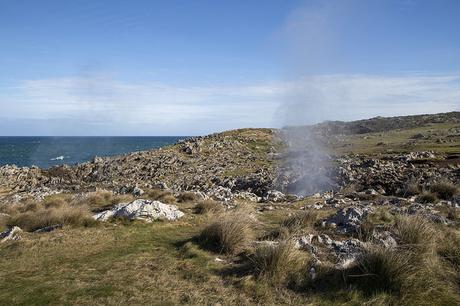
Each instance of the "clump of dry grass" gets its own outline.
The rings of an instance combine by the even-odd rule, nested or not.
[[[442,239],[438,241],[437,246],[437,251],[441,258],[448,262],[456,272],[458,280],[460,281],[460,233],[457,231],[448,231]]]
[[[457,186],[451,182],[447,181],[440,181],[430,186],[430,191],[435,194],[438,198],[445,200],[447,200],[451,199],[454,195],[458,194],[459,191]]]
[[[250,219],[248,220],[247,216],[240,213],[228,213],[223,215],[222,215],[220,219],[210,224],[203,229],[198,238],[201,245],[209,249],[220,252],[230,254],[236,254],[244,250],[249,245],[253,238],[253,232]]]
[[[300,211],[288,217],[282,221],[281,226],[282,227],[286,228],[291,232],[295,232],[304,229],[312,228],[317,220],[318,218],[318,213],[313,211]]]
[[[207,200],[203,200],[197,203],[194,208],[195,213],[202,214],[210,213],[214,213],[223,211],[223,205],[216,201],[209,199]]]
[[[91,209],[96,210],[102,210],[123,202],[130,202],[134,200],[133,195],[116,195],[111,192],[107,191],[96,191],[87,194],[83,199],[79,200],[80,204],[84,204],[88,205]]]
[[[421,190],[420,186],[417,182],[411,181],[405,187],[403,191],[403,195],[406,196],[414,196],[420,194]]]
[[[2,231],[6,229],[10,219],[10,216],[7,214],[0,213],[0,231]]]
[[[17,226],[27,231],[32,231],[49,226],[56,225],[91,226],[97,222],[92,217],[88,208],[81,206],[71,206],[67,206],[47,208],[43,207],[34,211],[28,211],[11,216],[6,224],[10,227]]]
[[[179,203],[194,202],[198,200],[198,196],[195,193],[191,192],[184,192],[180,194],[177,199]]]
[[[394,231],[397,237],[399,244],[405,246],[411,247],[415,247],[421,250],[427,250],[434,245],[433,244],[436,232],[431,223],[425,218],[419,215],[415,215],[411,216],[396,216],[395,222]]]
[[[150,189],[145,192],[145,194],[148,198],[152,200],[156,200],[164,203],[169,204],[175,203],[176,199],[173,194],[169,191],[157,189]]]
[[[397,293],[404,289],[405,285],[413,276],[416,270],[412,256],[407,256],[406,253],[399,250],[391,249],[376,245],[372,245],[364,250],[364,251],[358,259],[358,263],[357,268],[359,272],[355,274],[352,272],[349,276],[352,281],[356,281],[361,287],[367,291],[374,291],[378,290]]]
[[[293,240],[285,240],[275,244],[259,244],[254,251],[249,257],[249,262],[253,272],[259,278],[263,278],[269,282],[277,284],[284,282],[291,276],[300,271],[306,259],[300,251],[296,249]]]
[[[436,194],[432,192],[426,191],[422,192],[418,197],[418,201],[425,204],[434,203],[438,202],[438,198]]]

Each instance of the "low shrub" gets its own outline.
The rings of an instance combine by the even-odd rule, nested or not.
[[[253,238],[253,232],[250,224],[251,224],[246,215],[235,213],[227,213],[220,218],[220,220],[214,222],[205,227],[200,234],[198,238],[201,245],[209,249],[219,252],[230,254],[236,254],[244,250],[249,245]]]

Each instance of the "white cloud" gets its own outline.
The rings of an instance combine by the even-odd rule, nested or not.
[[[200,134],[232,128],[259,126],[279,126],[293,123],[297,124],[315,122],[323,120],[349,120],[381,115],[385,116],[406,114],[429,113],[458,110],[460,103],[460,75],[426,75],[413,74],[396,76],[358,75],[329,75],[305,77],[297,80],[238,85],[176,86],[154,82],[146,83],[123,82],[100,76],[63,78],[24,81],[17,86],[8,90],[9,94],[0,95],[1,117],[11,119],[50,120],[63,119],[81,123],[76,134],[87,134],[84,128],[86,124],[91,124],[91,134],[107,134],[125,132],[122,134]]]

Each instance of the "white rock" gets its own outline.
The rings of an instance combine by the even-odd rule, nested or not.
[[[283,193],[279,191],[275,190],[269,190],[264,198],[265,201],[272,202],[280,202],[285,201],[286,197],[287,196]]]
[[[112,217],[119,218],[125,218],[131,220],[138,219],[150,222],[160,219],[172,220],[176,220],[180,218],[185,214],[175,206],[162,203],[158,201],[154,201],[142,199],[138,199],[130,203],[117,204],[113,209],[101,212],[93,216],[96,220],[105,221]]]
[[[15,241],[20,239],[20,233],[22,233],[22,229],[16,226],[14,226],[14,227],[6,231],[0,233],[0,236],[1,242],[11,241]]]

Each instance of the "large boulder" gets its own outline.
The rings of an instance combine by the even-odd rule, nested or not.
[[[118,204],[112,209],[101,212],[93,216],[97,221],[106,221],[112,218],[123,218],[131,220],[140,219],[149,222],[160,219],[167,220],[176,220],[180,218],[185,214],[175,206],[162,203],[158,201],[154,201],[142,199],[139,199],[129,203]]]

